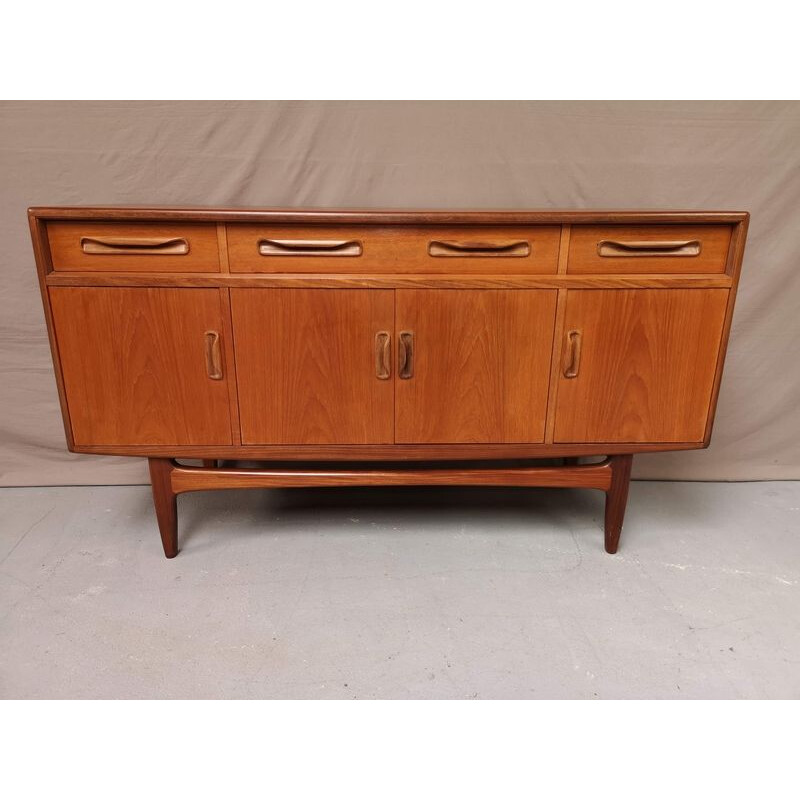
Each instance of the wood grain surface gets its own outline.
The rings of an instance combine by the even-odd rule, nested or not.
[[[598,276],[590,275],[531,275],[503,274],[489,275],[448,273],[432,274],[353,274],[344,272],[325,274],[315,273],[235,274],[174,274],[95,272],[51,272],[44,278],[47,286],[132,286],[290,288],[447,288],[526,289],[549,288],[731,288],[734,279],[727,275],[676,275],[672,274],[654,275]]]
[[[74,440],[76,445],[232,445],[226,366],[223,359],[223,380],[209,380],[206,367],[205,332],[211,330],[223,333],[219,290],[212,289],[90,288],[50,288],[50,298]]]
[[[397,443],[543,442],[557,292],[545,290],[424,290],[397,290],[396,330],[413,332],[415,339],[414,378],[396,381],[396,439]]]
[[[643,290],[569,290],[561,339],[564,343],[569,331],[579,331],[583,342],[578,376],[571,379],[559,373],[554,442],[642,442],[703,441],[728,297],[726,289],[681,289]]]
[[[242,444],[347,444],[392,443],[394,408],[392,381],[377,379],[375,367],[375,336],[379,331],[394,331],[394,296],[391,290],[233,289],[231,297],[237,367]]]

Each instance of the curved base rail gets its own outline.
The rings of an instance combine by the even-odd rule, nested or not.
[[[216,465],[216,461],[204,461],[202,467],[184,466],[169,458],[149,458],[149,463],[154,503],[165,556],[172,559],[178,552],[178,525],[176,496],[185,492],[222,489],[364,486],[490,486],[584,488],[601,490],[606,493],[605,520],[605,549],[609,554],[617,551],[626,507],[633,455],[614,455],[597,464],[580,465],[573,459],[563,466],[432,468],[386,468],[342,469],[233,468]]]

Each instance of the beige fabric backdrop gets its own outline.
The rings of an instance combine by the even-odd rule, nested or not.
[[[66,451],[25,213],[34,204],[186,204],[244,206],[509,207],[528,208],[689,208],[751,211],[752,222],[712,444],[708,450],[636,457],[635,476],[683,479],[800,479],[800,102],[8,102],[0,104],[0,220],[2,272],[0,315],[0,485],[148,482],[143,460],[69,455]]]

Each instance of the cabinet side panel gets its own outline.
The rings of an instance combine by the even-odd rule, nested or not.
[[[68,449],[72,451],[74,447],[74,442],[59,353],[50,300],[50,294],[47,287],[47,276],[52,270],[52,266],[45,224],[29,209],[28,217],[41,297],[56,381],[59,401]]]
[[[735,226],[728,257],[727,274],[731,277],[733,282],[729,295],[721,342],[717,362],[717,366],[711,400],[711,407],[706,426],[704,441],[706,446],[710,441],[715,416],[725,360],[740,277],[749,222],[749,214],[745,219]]]

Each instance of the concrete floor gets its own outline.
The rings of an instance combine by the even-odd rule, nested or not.
[[[402,489],[241,491],[185,495],[179,499],[182,553],[174,561],[163,559],[147,486],[0,489],[0,696],[7,698],[800,698],[800,482],[733,484],[634,482],[619,554],[610,557],[602,551],[602,494],[593,491],[508,489]]]

